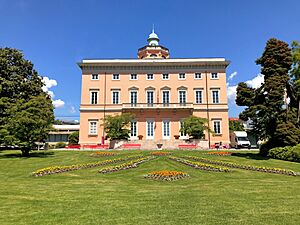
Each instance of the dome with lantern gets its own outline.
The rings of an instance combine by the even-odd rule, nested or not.
[[[159,40],[160,40],[158,36],[155,32],[154,30],[154,26],[153,25],[152,33],[150,33],[148,39],[147,38],[148,45],[147,45],[143,47],[138,50],[138,58],[141,59],[164,59],[169,58],[169,49],[161,45],[159,45]]]

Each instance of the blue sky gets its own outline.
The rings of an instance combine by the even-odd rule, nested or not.
[[[56,103],[65,103],[55,110],[55,114],[59,118],[79,119],[79,113],[81,82],[81,73],[76,63],[83,58],[137,58],[137,48],[144,46],[153,24],[162,44],[170,49],[170,53],[172,58],[205,57],[224,57],[232,62],[227,71],[227,75],[236,74],[229,82],[230,91],[229,116],[238,116],[241,109],[233,103],[234,87],[238,82],[245,81],[255,86],[261,77],[257,77],[261,69],[254,62],[262,53],[266,42],[269,38],[274,37],[290,43],[294,40],[300,41],[300,19],[299,15],[300,1],[296,0],[275,1],[265,0],[240,1],[236,0],[219,1],[213,0],[208,1],[196,0],[154,0],[150,1],[142,0],[111,0],[107,1],[93,0],[53,0],[49,1],[31,0],[0,0],[0,46],[17,48],[23,51],[27,59],[31,60],[40,74],[49,78],[48,90],[53,92]]]

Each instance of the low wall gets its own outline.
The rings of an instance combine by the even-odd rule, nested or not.
[[[122,149],[122,145],[126,143],[129,143],[140,144],[142,150],[153,150],[158,149],[156,150],[164,149],[168,149],[172,150],[173,149],[179,149],[179,145],[182,145],[195,144],[197,147],[193,149],[209,149],[209,145],[207,140],[192,140],[188,141],[182,140],[171,140],[163,139],[158,141],[150,140],[130,140],[126,141],[124,140],[120,141],[117,145],[111,145],[109,146],[115,149]],[[185,148],[188,149],[190,148]]]

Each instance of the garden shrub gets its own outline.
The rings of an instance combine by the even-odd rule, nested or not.
[[[55,145],[53,144],[49,144],[48,147],[48,149],[55,149]]]
[[[79,131],[74,131],[76,132],[72,132],[69,136],[68,138],[69,144],[70,145],[77,145],[79,141]]]
[[[289,161],[300,162],[300,144],[297,145],[292,147],[292,146],[281,147],[273,148],[270,150],[268,156],[272,158]]]
[[[267,157],[270,150],[271,149],[275,147],[272,141],[270,139],[269,141],[265,141],[267,142],[262,143],[259,149],[259,154],[266,157],[266,155]]]
[[[55,146],[55,148],[65,148],[66,144],[63,142],[58,142]]]

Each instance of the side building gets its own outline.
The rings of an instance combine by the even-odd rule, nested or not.
[[[50,145],[54,145],[60,142],[68,143],[69,139],[69,135],[76,131],[79,131],[80,127],[80,125],[79,124],[73,125],[69,124],[71,125],[53,125],[54,130],[50,132],[49,133],[48,139],[45,141]]]
[[[102,124],[102,119],[109,115],[114,115],[129,112],[135,114],[135,119],[131,124],[131,141],[138,140],[138,136],[142,137],[141,144],[146,142],[156,144],[163,141],[174,140],[178,134],[181,140],[188,139],[187,135],[180,132],[183,119],[191,115],[206,118],[209,122],[209,128],[215,132],[204,135],[210,146],[217,143],[229,144],[228,108],[226,88],[226,68],[230,63],[224,58],[170,58],[168,49],[160,45],[158,36],[153,31],[149,36],[147,45],[138,50],[138,59],[84,59],[78,64],[82,71],[82,84],[80,114],[80,144],[100,144],[104,140],[105,134]]]

